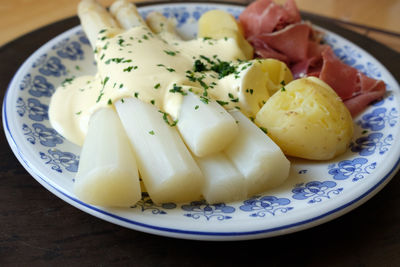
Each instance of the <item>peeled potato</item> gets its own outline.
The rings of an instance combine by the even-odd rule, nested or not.
[[[244,33],[243,29],[241,26],[232,15],[224,11],[215,9],[216,10],[211,10],[203,14],[200,18],[198,22],[198,37],[210,37],[208,33],[215,31],[217,29],[226,28],[234,30],[238,32],[243,35]]]
[[[342,153],[347,149],[353,134],[353,124],[351,115],[341,100],[331,87],[318,78],[313,77],[309,77],[292,81],[274,94],[266,103],[257,114],[256,119],[256,123],[267,130],[269,136],[276,142],[286,155],[315,160],[326,160],[331,159]]]
[[[229,38],[233,38],[237,43],[243,52],[247,59],[253,58],[253,54],[254,52],[253,48],[247,40],[245,39],[243,29],[241,26],[232,15],[224,11],[220,10],[212,10],[203,14],[200,18],[198,24],[198,37],[209,37],[215,39]]]

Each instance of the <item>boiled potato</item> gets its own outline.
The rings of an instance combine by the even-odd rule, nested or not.
[[[313,77],[309,77],[292,81],[274,94],[266,103],[257,114],[256,119],[256,123],[267,130],[268,134],[280,147],[286,155],[315,160],[326,160],[331,159],[345,151],[349,144],[353,134],[353,124],[351,115],[341,100],[331,87],[318,78]]]
[[[222,10],[213,9],[203,14],[200,18],[198,22],[198,37],[210,37],[206,34],[222,28],[226,28],[231,29],[237,31],[244,36],[243,28],[241,26],[232,15]]]
[[[241,26],[232,15],[224,11],[220,10],[212,10],[203,14],[200,18],[198,24],[198,37],[202,38],[207,37],[215,39],[229,38],[233,38],[241,49],[246,57],[247,60],[253,58],[254,49],[246,39],[245,40],[243,29]]]

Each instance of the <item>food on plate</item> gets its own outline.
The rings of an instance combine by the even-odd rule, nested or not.
[[[314,29],[310,23],[302,21],[294,0],[289,0],[282,6],[275,3],[271,0],[257,0],[249,5],[241,14],[239,18],[244,30],[246,38],[254,47],[256,55],[262,58],[276,58],[286,63],[290,68],[295,78],[307,76],[313,76],[318,77],[330,85],[342,99],[347,107],[350,111],[353,117],[357,115],[371,103],[382,97],[386,91],[384,82],[370,78],[365,75],[360,71],[342,62],[333,52],[331,47],[321,43],[322,35],[319,31]]]
[[[246,198],[247,194],[245,180],[243,176],[223,152],[219,152],[205,157],[194,157],[203,174],[204,178],[204,185],[202,189],[202,194],[208,203],[216,203],[236,201],[242,200]]]
[[[115,106],[126,133],[130,141],[126,143],[127,146],[131,145],[136,156],[136,160],[141,177],[146,188],[153,201],[157,203],[180,202],[185,202],[200,199],[202,189],[204,181],[202,173],[185,145],[180,137],[176,127],[170,127],[164,120],[157,108],[151,104],[139,100],[133,97],[122,99],[116,102]]]
[[[238,137],[224,151],[228,157],[245,178],[245,186],[248,196],[252,196],[263,192],[282,183],[285,179],[281,178],[289,176],[290,163],[283,153],[279,146],[274,143],[263,130],[258,127],[239,111],[233,110],[229,112],[238,122],[239,130]]]
[[[232,15],[224,11],[220,10],[210,10],[201,16],[198,22],[198,32],[197,36],[203,38],[221,39],[226,38],[233,38],[238,44],[247,59],[252,59],[254,52],[253,48],[245,38],[243,30],[241,26]]]
[[[248,60],[235,37],[225,36],[220,38],[203,37],[186,41],[181,39],[172,26],[172,22],[158,13],[150,14],[145,21],[139,17],[134,5],[122,0],[116,1],[110,8],[111,15],[95,1],[83,0],[79,7],[79,15],[94,51],[97,65],[97,74],[93,76],[83,76],[65,81],[52,97],[49,114],[53,127],[71,141],[83,146],[83,150],[97,153],[98,161],[93,161],[87,156],[81,158],[76,193],[91,204],[110,206],[127,206],[135,204],[134,200],[129,204],[118,198],[112,189],[107,196],[99,200],[105,182],[93,187],[97,195],[86,189],[94,180],[107,181],[113,180],[113,175],[105,179],[107,173],[92,175],[89,169],[101,170],[100,163],[106,166],[107,151],[112,148],[99,149],[99,138],[94,133],[108,122],[108,114],[113,114],[128,138],[121,138],[133,152],[136,164],[146,190],[155,203],[194,201],[204,198],[210,203],[239,200],[283,182],[288,176],[290,164],[278,146],[250,120],[228,111],[232,109],[240,110],[248,116],[253,118],[274,91],[278,80],[290,81],[293,77],[285,64],[274,60]],[[115,150],[114,174],[120,163],[118,156],[121,152],[119,142]],[[244,153],[253,157],[245,159],[239,155],[242,144],[248,144]],[[254,151],[262,138],[264,142],[265,149]],[[278,162],[282,162],[278,171],[270,167]],[[123,186],[124,182],[116,180],[115,188]],[[249,131],[239,136],[243,126]],[[139,184],[138,175],[130,177]],[[232,23],[232,16],[224,16]],[[250,143],[250,135],[255,135]],[[98,33],[94,38],[93,31]]]
[[[315,160],[327,160],[332,158],[345,152],[349,145],[353,134],[353,122],[350,113],[334,90],[327,84],[321,80],[315,77],[308,77],[295,80],[286,85],[282,85],[282,89],[272,96],[257,114],[256,118],[256,122],[267,130],[269,135],[284,152],[286,155]]]
[[[185,40],[177,33],[173,21],[156,12],[148,14],[145,20],[141,18],[135,6],[127,0],[117,0],[111,6],[109,12],[94,0],[82,0],[77,11],[93,49],[97,68],[97,74],[68,79],[60,86],[52,97],[49,109],[49,115],[52,126],[67,139],[83,147],[75,188],[78,197],[92,204],[107,206],[131,206],[138,200],[140,192],[139,173],[143,183],[142,187],[155,203],[195,201],[203,198],[209,203],[236,201],[262,193],[284,182],[289,176],[290,162],[285,155],[314,160],[328,160],[345,152],[353,135],[353,122],[349,111],[343,102],[363,98],[363,105],[381,95],[381,83],[355,71],[336,58],[329,46],[319,44],[321,36],[309,23],[302,22],[294,1],[289,0],[283,7],[268,0],[259,0],[250,5],[240,16],[240,22],[224,11],[214,10],[205,13],[199,18],[197,39]],[[109,136],[121,136],[103,147],[99,144],[106,141]],[[330,73],[344,71],[339,78]],[[351,107],[352,115],[361,110]],[[307,72],[299,71],[306,64]],[[253,58],[255,50],[255,55],[268,58]],[[128,197],[129,187],[133,195]],[[353,83],[349,84],[350,75]]]
[[[220,152],[232,142],[237,136],[238,130],[238,126],[233,117],[219,104],[215,101],[211,99],[206,103],[200,98],[192,92],[187,92],[182,101],[178,117],[179,117],[177,127],[186,144],[195,155],[199,157],[205,156]]]
[[[94,203],[99,205],[127,207],[141,199],[141,190],[139,182],[139,175],[135,156],[132,148],[128,145],[129,141],[118,117],[116,113],[113,109],[103,108],[94,113],[91,117],[88,133],[81,151],[80,158],[79,169],[74,182],[75,193],[79,199],[89,203]]]

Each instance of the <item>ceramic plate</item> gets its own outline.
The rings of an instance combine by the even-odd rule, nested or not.
[[[344,214],[364,202],[376,193],[388,182],[398,169],[400,153],[400,145],[394,145],[400,141],[399,113],[400,107],[400,91],[399,86],[387,69],[365,51],[352,43],[331,32],[326,31],[326,42],[330,44],[341,59],[370,76],[385,81],[388,91],[383,100],[371,106],[355,119],[355,133],[352,144],[345,154],[327,162],[315,162],[303,160],[292,160],[290,178],[278,188],[239,202],[210,205],[204,202],[195,202],[183,204],[169,203],[155,206],[146,194],[134,207],[123,209],[112,209],[89,205],[78,200],[73,193],[73,180],[78,167],[80,148],[70,143],[57,133],[49,124],[48,109],[50,98],[59,84],[66,79],[95,72],[92,48],[79,25],[53,39],[35,52],[21,67],[14,77],[6,94],[3,105],[3,122],[7,138],[13,151],[22,164],[36,180],[53,193],[74,206],[90,214],[113,223],[144,232],[167,236],[190,239],[215,240],[232,240],[262,238],[289,233],[314,226]],[[160,11],[166,16],[175,18],[179,32],[188,38],[195,36],[197,21],[202,13],[211,9],[219,8],[238,16],[244,8],[239,6],[219,4],[183,3],[179,4],[160,4],[143,7],[139,9],[143,17],[152,11]]]

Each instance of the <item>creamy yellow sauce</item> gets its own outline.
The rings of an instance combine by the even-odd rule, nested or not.
[[[153,104],[161,110],[170,114],[173,119],[178,117],[180,104],[185,90],[193,91],[207,99],[215,99],[228,108],[240,108],[247,116],[254,116],[262,104],[269,96],[268,92],[265,87],[266,79],[263,68],[258,67],[261,63],[257,61],[245,61],[245,56],[234,39],[228,38],[213,40],[206,38],[184,41],[171,34],[155,35],[147,27],[139,26],[124,32],[119,29],[110,29],[104,30],[99,33],[95,54],[98,72],[95,76],[85,76],[77,78],[60,86],[52,97],[49,110],[50,122],[57,131],[69,140],[79,145],[83,144],[91,114],[101,107],[109,106],[116,101],[128,97],[136,97],[143,101]],[[223,77],[217,72],[208,69],[211,63],[216,64],[223,62],[234,67],[229,74]],[[199,71],[207,65],[208,71]],[[196,71],[196,63],[201,62]]]

